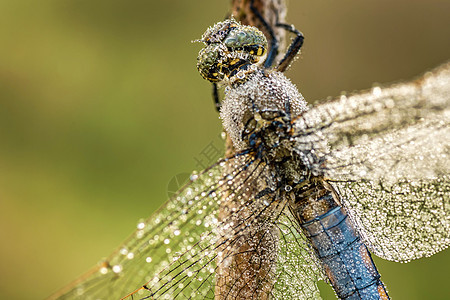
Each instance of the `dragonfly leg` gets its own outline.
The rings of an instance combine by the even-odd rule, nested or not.
[[[221,103],[219,98],[219,94],[218,87],[216,83],[212,83],[212,87],[213,97],[214,104],[217,111],[218,112],[220,112]]]
[[[264,68],[270,68],[272,65],[274,60],[278,53],[279,42],[278,41],[272,28],[267,22],[258,10],[254,5],[254,0],[251,0],[249,5],[251,10],[255,16],[257,18],[258,18],[264,28],[269,36],[268,39],[269,37],[270,50],[267,56],[266,60],[264,64]]]
[[[296,36],[294,40],[292,42],[284,56],[279,63],[277,67],[278,72],[283,72],[288,68],[292,61],[299,52],[301,47],[302,47],[304,41],[304,37],[302,33],[296,29],[293,25],[278,23],[275,26],[283,28],[290,32],[295,34]]]

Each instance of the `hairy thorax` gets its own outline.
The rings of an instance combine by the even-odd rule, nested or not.
[[[266,112],[278,113],[289,116],[292,120],[307,109],[306,102],[303,97],[298,91],[295,85],[281,73],[273,71],[258,70],[250,74],[247,74],[245,81],[241,82],[231,83],[225,89],[225,98],[222,104],[220,116],[223,122],[224,129],[230,137],[236,150],[240,150],[253,147],[245,142],[243,138],[248,123],[254,118],[258,123],[259,127],[263,127],[266,120],[257,117]]]

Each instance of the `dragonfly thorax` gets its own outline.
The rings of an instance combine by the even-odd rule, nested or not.
[[[267,111],[257,112],[246,121],[242,133],[242,141],[246,144],[248,148],[254,150],[254,152],[260,159],[271,161],[281,160],[286,156],[290,156],[290,151],[286,151],[285,144],[289,139],[289,135],[292,129],[289,118],[282,110],[271,111]]]
[[[251,136],[251,131],[256,129],[260,130],[265,129],[265,141],[267,146],[274,145],[277,143],[276,138],[288,127],[279,126],[272,121],[283,122],[287,126],[289,121],[298,116],[307,109],[306,102],[295,86],[281,73],[273,71],[259,70],[257,72],[250,74],[245,82],[232,84],[228,85],[225,89],[225,97],[222,103],[220,115],[225,130],[232,140],[234,147],[238,150],[248,149],[255,147],[249,143],[255,141]]]

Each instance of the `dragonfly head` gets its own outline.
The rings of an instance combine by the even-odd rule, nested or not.
[[[203,78],[211,82],[219,82],[233,78],[240,81],[244,79],[246,74],[254,71],[259,63],[263,62],[267,53],[267,40],[263,33],[255,27],[242,25],[232,18],[231,19],[218,23],[206,30],[199,42],[203,42],[206,46],[199,53],[197,61],[197,68]]]

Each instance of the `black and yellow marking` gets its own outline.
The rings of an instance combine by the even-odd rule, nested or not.
[[[211,82],[215,83],[232,77],[242,70],[248,70],[248,66],[259,62],[267,51],[267,42],[263,34],[258,29],[242,25],[233,20],[228,20],[217,24],[206,32],[203,36],[201,41],[208,46],[200,51],[198,59],[197,67],[203,78]]]

